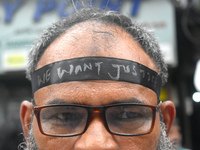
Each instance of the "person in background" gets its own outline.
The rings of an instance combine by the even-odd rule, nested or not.
[[[27,145],[27,149],[34,150],[73,150],[159,150],[170,150],[174,149],[167,136],[169,132],[175,117],[175,109],[174,105],[171,101],[161,102],[159,98],[161,87],[167,80],[167,67],[163,60],[159,46],[152,34],[138,24],[132,22],[131,19],[117,12],[111,11],[101,10],[93,8],[83,8],[70,16],[55,23],[46,30],[44,32],[35,43],[32,48],[29,55],[29,61],[27,69],[27,76],[31,81],[33,94],[34,96],[32,102],[27,101],[23,101],[21,105],[21,120]]]
[[[182,138],[181,129],[179,125],[178,119],[176,118],[173,124],[169,133],[169,136],[168,136],[174,147],[178,150],[190,150],[188,149],[182,148]]]

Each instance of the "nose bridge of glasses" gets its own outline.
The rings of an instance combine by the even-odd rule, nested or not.
[[[104,110],[105,108],[102,106],[98,107],[91,107],[87,110],[89,110],[88,119],[88,121],[90,121],[94,119],[95,118],[100,118],[105,124]]]
[[[93,110],[93,113],[102,113],[98,110]]]
[[[104,107],[100,107],[102,106],[98,107],[90,107],[89,110],[90,115],[96,114],[100,114],[103,115],[104,109]]]
[[[107,126],[107,122],[105,116],[105,109],[108,108],[104,106],[100,106],[98,107],[89,107],[88,110],[89,114],[88,115],[88,122],[86,126],[87,126],[86,129],[88,126],[88,125],[92,123],[93,122],[99,123],[101,122],[104,127],[109,131]]]

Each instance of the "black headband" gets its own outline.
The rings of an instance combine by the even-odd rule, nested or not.
[[[160,76],[154,71],[143,65],[133,61],[115,58],[105,57],[82,57],[80,58],[68,59],[52,63],[45,66],[35,71],[32,76],[32,90],[33,94],[39,89],[50,85],[60,83],[73,81],[92,80],[108,80],[121,81],[128,82],[141,85],[150,89],[154,91],[157,95],[159,97],[162,84]]]

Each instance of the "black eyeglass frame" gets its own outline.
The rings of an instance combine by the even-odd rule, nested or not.
[[[80,135],[84,133],[87,129],[90,121],[90,119],[94,111],[99,111],[102,117],[105,124],[105,126],[108,132],[109,132],[112,134],[122,136],[134,136],[145,135],[151,133],[154,127],[157,114],[158,110],[159,110],[159,106],[161,102],[160,102],[156,105],[148,105],[144,104],[130,103],[122,103],[109,105],[103,106],[97,106],[99,107],[94,106],[80,105],[76,104],[58,105],[55,104],[43,106],[34,106],[33,110],[36,117],[39,129],[42,134],[47,136],[60,137],[70,137]],[[88,114],[88,116],[85,127],[83,131],[79,133],[71,135],[60,135],[46,134],[43,130],[41,124],[40,117],[40,113],[42,109],[44,109],[54,107],[66,107],[68,106],[72,106],[84,108],[87,110]],[[106,118],[105,112],[106,110],[107,109],[114,106],[127,106],[125,105],[129,106],[131,105],[138,106],[142,106],[146,107],[151,108],[152,112],[152,119],[151,128],[147,132],[139,134],[124,134],[112,132],[109,128],[108,125]]]

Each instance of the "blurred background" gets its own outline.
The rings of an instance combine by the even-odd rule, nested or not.
[[[177,120],[179,127],[178,132],[181,137],[181,147],[188,148],[194,150],[199,150],[200,148],[200,72],[200,0],[108,0],[82,0],[86,5],[90,5],[104,9],[109,9],[119,11],[130,17],[144,26],[151,29],[160,43],[164,58],[168,65],[169,71],[169,82],[163,87],[160,99],[163,101],[167,100],[171,100],[175,103],[177,112]],[[20,109],[20,105],[23,100],[31,100],[32,96],[30,83],[25,76],[25,68],[27,61],[27,53],[37,36],[53,22],[74,12],[74,5],[78,10],[81,6],[77,0],[70,1],[66,0],[39,0],[35,1],[29,0],[0,0],[0,150],[10,150],[17,149],[18,144],[23,142],[23,138],[19,113]]]

